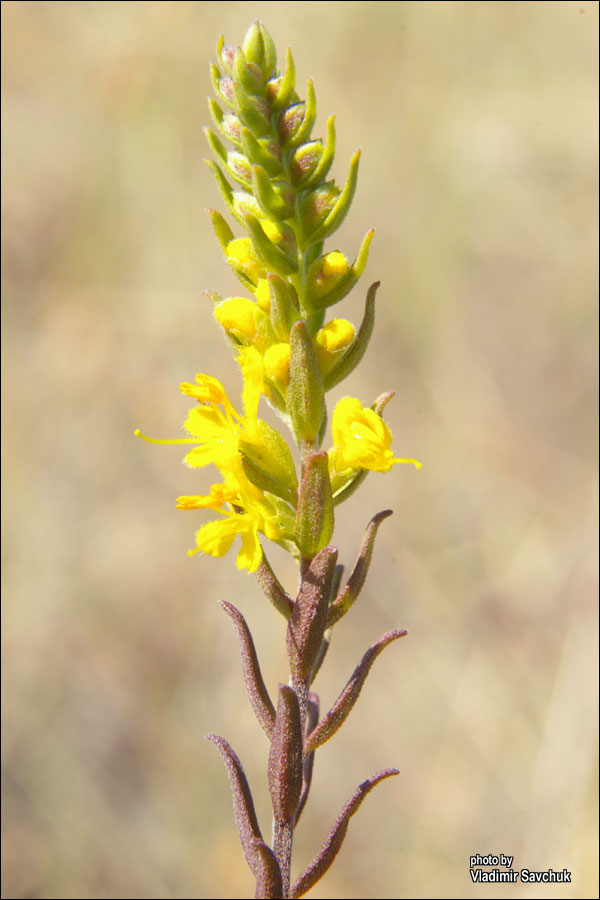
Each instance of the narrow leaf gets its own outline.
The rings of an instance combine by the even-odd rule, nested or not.
[[[304,321],[299,320],[293,326],[290,332],[290,361],[288,395],[288,407],[297,436],[306,441],[313,443],[318,436],[325,414],[324,390],[322,378],[312,339]]]
[[[282,172],[282,168],[281,161],[276,154],[278,149],[277,145],[267,140],[258,141],[249,129],[243,127],[241,130],[241,138],[243,150],[250,163],[255,163],[259,164],[265,168],[269,175],[275,176]]]
[[[294,91],[295,83],[295,67],[291,49],[287,47],[286,54],[286,68],[278,87],[277,92],[271,103],[272,111],[278,111],[285,108],[291,99]]]
[[[297,824],[306,803],[310,789],[314,765],[314,752],[310,752],[305,757],[303,765],[303,774],[302,791],[299,802],[295,820],[295,824]],[[319,714],[319,696],[315,693],[310,692],[308,696],[308,703],[306,723],[306,728],[308,735],[314,730],[318,722]]]
[[[270,110],[267,101],[260,97],[246,94],[240,82],[234,81],[232,96],[234,110],[243,125],[247,127],[258,137],[270,135],[271,131]]]
[[[368,572],[373,552],[375,539],[379,525],[392,514],[392,510],[384,510],[374,516],[367,527],[358,559],[343,591],[330,606],[327,624],[329,628],[338,621],[350,608],[360,594]]]
[[[291,687],[279,684],[279,698],[273,733],[268,765],[268,780],[275,822],[279,824],[289,823],[293,820],[298,804],[302,787],[303,740],[300,709],[296,693]]]
[[[313,668],[310,679],[310,684],[313,683],[323,663],[329,649],[331,641],[331,630],[326,630],[324,634],[320,648],[316,659]]]
[[[247,215],[244,223],[250,233],[251,239],[256,251],[268,269],[275,272],[280,275],[285,276],[295,273],[298,268],[297,261],[293,261],[288,255],[269,239],[263,230],[258,219],[252,215]]]
[[[239,639],[245,685],[250,702],[257,718],[270,741],[272,737],[275,719],[275,710],[264,682],[251,633],[243,616],[235,606],[227,601],[221,600],[220,605],[230,617],[233,623]]]
[[[237,219],[243,223],[235,208],[233,201],[233,192],[222,171],[218,165],[213,160],[206,160],[207,165],[215,177],[219,191],[228,209]]]
[[[263,90],[262,75],[258,69],[252,69],[248,64],[241,48],[237,48],[234,54],[232,72],[234,80],[240,84],[246,94],[258,94]]]
[[[272,850],[264,842],[254,838],[252,842],[256,858],[256,888],[255,897],[259,900],[275,900],[282,897],[282,881],[280,867]]]
[[[398,769],[389,769],[379,771],[359,785],[357,789],[341,812],[332,829],[321,851],[306,870],[302,874],[293,885],[290,894],[290,898],[300,898],[322,878],[332,864],[343,843],[351,816],[357,811],[366,795],[381,781],[391,776],[399,774]]]
[[[337,489],[333,496],[334,506],[336,506],[345,501],[351,496],[364,481],[369,473],[369,470],[363,469],[358,469],[343,485],[343,486]]]
[[[254,460],[242,453],[241,456],[241,462],[246,476],[250,482],[263,491],[273,494],[278,497],[295,506],[297,498],[295,493],[286,485],[259,466]]]
[[[294,287],[274,273],[267,275],[269,285],[270,305],[270,317],[273,328],[280,341],[289,342],[290,331],[293,325],[298,318],[298,305],[297,296]]]
[[[360,157],[360,150],[357,150],[351,160],[349,174],[345,185],[342,191],[324,222],[310,235],[310,242],[319,241],[323,240],[331,235],[342,223],[352,202],[355,192],[358,174],[358,169]]]
[[[278,611],[287,619],[289,619],[294,605],[292,598],[287,594],[274,573],[263,551],[263,556],[258,568],[255,573],[259,584],[268,599]]]
[[[294,533],[295,540],[301,552],[306,558],[311,559],[328,544],[333,532],[334,521],[333,502],[328,463],[328,454],[323,451],[311,455],[306,464],[299,492]]]
[[[314,171],[310,176],[303,184],[303,188],[311,188],[321,183],[325,178],[333,162],[335,150],[335,115],[332,114],[329,118],[327,124],[327,136],[324,150],[318,165]]]
[[[328,373],[324,380],[325,389],[329,390],[346,378],[356,367],[363,357],[369,343],[373,329],[375,316],[375,296],[380,283],[376,281],[368,290],[366,299],[364,316],[358,331],[349,347]]]
[[[314,309],[325,309],[339,302],[352,290],[364,272],[367,263],[370,246],[375,232],[374,228],[368,231],[362,241],[357,257],[345,276],[338,281],[331,290],[322,295],[307,292],[307,303]]]
[[[373,645],[366,652],[347,683],[344,689],[332,707],[313,731],[308,736],[305,747],[305,752],[310,753],[329,740],[342,725],[348,716],[357,700],[370,669],[375,660],[385,647],[395,640],[408,634],[405,630],[395,630],[385,634]]]
[[[294,134],[290,141],[290,146],[296,146],[309,139],[310,135],[316,116],[316,96],[312,79],[309,79],[307,86],[307,97],[305,104],[304,118],[300,127]]]
[[[207,211],[211,219],[215,233],[223,251],[226,251],[227,245],[234,239],[234,235],[228,224],[222,215],[217,211],[213,209],[208,209]]]
[[[214,734],[207,734],[206,739],[217,746],[221,754],[226,767],[233,797],[234,813],[242,845],[249,867],[256,876],[259,870],[259,863],[253,839],[263,840],[258,822],[250,789],[242,766],[239,759],[227,741],[223,738]]]
[[[267,215],[276,220],[284,220],[289,218],[294,214],[293,193],[287,198],[273,188],[269,174],[261,165],[252,165],[252,187],[254,195]]]
[[[336,548],[330,546],[323,549],[315,556],[303,576],[299,593],[289,620],[286,639],[291,672],[295,679],[307,682],[311,674],[320,649],[327,620],[328,605],[338,552]]]

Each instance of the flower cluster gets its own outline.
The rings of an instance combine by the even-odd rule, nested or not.
[[[316,553],[330,540],[333,521],[315,529],[320,536],[308,546],[301,535],[308,530],[299,509],[298,479],[289,446],[282,434],[258,418],[259,398],[263,395],[289,426],[303,451],[303,463],[319,450],[325,431],[325,393],[349,375],[362,358],[373,329],[376,284],[368,291],[363,320],[358,328],[342,317],[325,320],[329,308],[343,299],[356,284],[366,265],[373,229],[367,233],[353,263],[338,249],[325,251],[324,242],[341,224],[354,197],[360,152],[354,154],[344,187],[327,178],[335,153],[334,117],[329,118],[326,141],[310,137],[317,109],[313,83],[308,82],[306,102],[296,94],[293,57],[288,50],[284,72],[278,71],[274,43],[265,28],[256,22],[240,48],[227,47],[221,39],[217,47],[218,66],[210,68],[218,101],[209,101],[216,131],[206,128],[207,138],[217,160],[209,162],[230,215],[246,234],[238,237],[217,210],[208,211],[226,259],[250,296],[221,297],[213,294],[214,314],[239,362],[243,378],[243,416],[238,415],[219,382],[207,375],[197,375],[197,385],[183,384],[180,390],[198,402],[183,425],[190,438],[157,443],[196,443],[184,460],[192,468],[214,463],[224,480],[205,496],[179,498],[176,505],[183,509],[211,509],[223,517],[198,529],[195,550],[215,556],[226,554],[238,534],[242,544],[236,563],[253,573],[263,559],[259,534],[282,544],[299,557]],[[319,463],[311,483],[318,497],[331,495],[333,506],[347,498],[367,470],[386,472],[398,462],[418,462],[393,456],[390,431],[376,408],[365,408],[358,399],[348,397],[338,402],[332,417],[332,440],[327,467]],[[314,514],[316,502],[303,503]]]

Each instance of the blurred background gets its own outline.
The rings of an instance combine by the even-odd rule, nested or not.
[[[178,393],[179,382],[209,371],[239,397],[240,379],[202,291],[241,292],[221,256],[204,209],[222,204],[205,164],[209,65],[219,33],[238,44],[254,16],[265,21],[280,51],[292,45],[302,97],[308,75],[315,78],[321,135],[329,112],[337,112],[338,146],[333,175],[343,182],[354,147],[364,148],[357,198],[343,227],[327,244],[353,256],[367,228],[378,228],[367,273],[338,314],[358,321],[369,281],[381,280],[377,323],[369,354],[332,400],[348,392],[369,403],[385,389],[397,392],[387,411],[398,455],[419,457],[423,470],[400,466],[387,476],[374,475],[344,507],[335,535],[343,560],[352,565],[368,518],[383,507],[396,510],[380,531],[369,582],[356,608],[339,626],[317,689],[329,707],[366,648],[384,631],[403,626],[411,633],[378,660],[349,722],[318,754],[312,798],[298,831],[295,867],[298,873],[317,851],[350,792],[375,769],[397,765],[402,775],[377,789],[353,821],[338,861],[311,897],[597,897],[597,468],[597,215],[597,4],[590,2],[6,2],[2,4],[3,71],[4,727],[4,898],[173,898],[250,896],[254,889],[237,838],[223,763],[202,735],[213,730],[228,737],[245,764],[265,833],[271,832],[264,769],[268,745],[246,702],[235,635],[217,600],[236,601],[253,630],[268,684],[286,679],[282,621],[234,558],[185,557],[203,514],[175,511],[175,496],[203,491],[211,476],[181,466],[181,447],[150,447],[132,436],[136,426],[156,437],[176,437],[190,402]],[[515,868],[571,870],[571,885],[474,885],[468,873],[470,854],[512,854]],[[284,554],[269,553],[290,591],[296,574]]]

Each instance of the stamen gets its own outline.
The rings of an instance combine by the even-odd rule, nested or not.
[[[403,463],[412,464],[418,469],[422,468],[422,464],[418,461],[414,459],[406,458],[394,458],[392,463]]]
[[[194,444],[198,445],[200,440],[196,438],[182,439],[153,439],[145,435],[138,429],[135,429],[134,435],[139,437],[148,442],[156,444]]]

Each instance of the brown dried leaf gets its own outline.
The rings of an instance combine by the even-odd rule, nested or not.
[[[367,650],[359,664],[355,669],[342,692],[332,707],[313,731],[309,733],[305,747],[305,753],[310,753],[326,742],[342,725],[348,716],[357,700],[370,669],[377,656],[393,641],[408,634],[406,630],[395,630],[385,634],[373,645]]]
[[[287,594],[274,573],[263,551],[263,557],[259,566],[255,573],[260,586],[267,598],[282,615],[288,620],[290,616],[294,605],[291,597]]]
[[[330,546],[324,548],[315,556],[303,576],[300,590],[288,623],[287,638],[287,645],[290,668],[294,679],[305,682],[310,678],[320,649],[327,621],[329,599],[331,594],[331,584],[334,576],[338,550]]]
[[[244,618],[237,608],[227,601],[222,600],[219,604],[231,618],[239,638],[244,678],[249,699],[256,716],[267,736],[271,741],[275,719],[275,710],[264,682],[251,633]]]
[[[205,738],[216,745],[221,754],[226,767],[233,798],[234,814],[245,856],[249,866],[255,876],[261,871],[262,863],[257,854],[254,844],[255,838],[262,843],[263,839],[256,815],[252,795],[242,766],[239,759],[227,741],[219,735],[209,734]]]
[[[327,624],[329,628],[338,621],[350,608],[360,594],[367,575],[373,553],[375,537],[379,526],[384,520],[392,514],[392,510],[384,510],[373,516],[367,527],[358,559],[344,589],[331,605],[329,611]]]
[[[280,824],[291,822],[298,806],[302,785],[303,736],[298,698],[294,690],[288,686],[279,684],[279,699],[268,763],[268,780],[275,821]]]
[[[297,824],[307,800],[310,789],[314,764],[314,752],[311,751],[305,756],[303,766],[303,772],[302,791],[299,802],[295,820],[295,824]],[[306,724],[306,730],[309,735],[314,730],[318,722],[319,716],[319,696],[315,693],[311,692],[308,696],[308,704]]]
[[[282,881],[280,868],[273,851],[264,842],[254,838],[252,843],[257,863],[255,899],[260,900],[275,900],[282,897]]]
[[[321,879],[332,864],[343,843],[347,831],[349,820],[358,809],[366,795],[381,781],[391,776],[399,774],[398,769],[386,769],[378,772],[360,784],[343,809],[335,823],[321,851],[293,885],[290,894],[290,898],[300,898]]]

